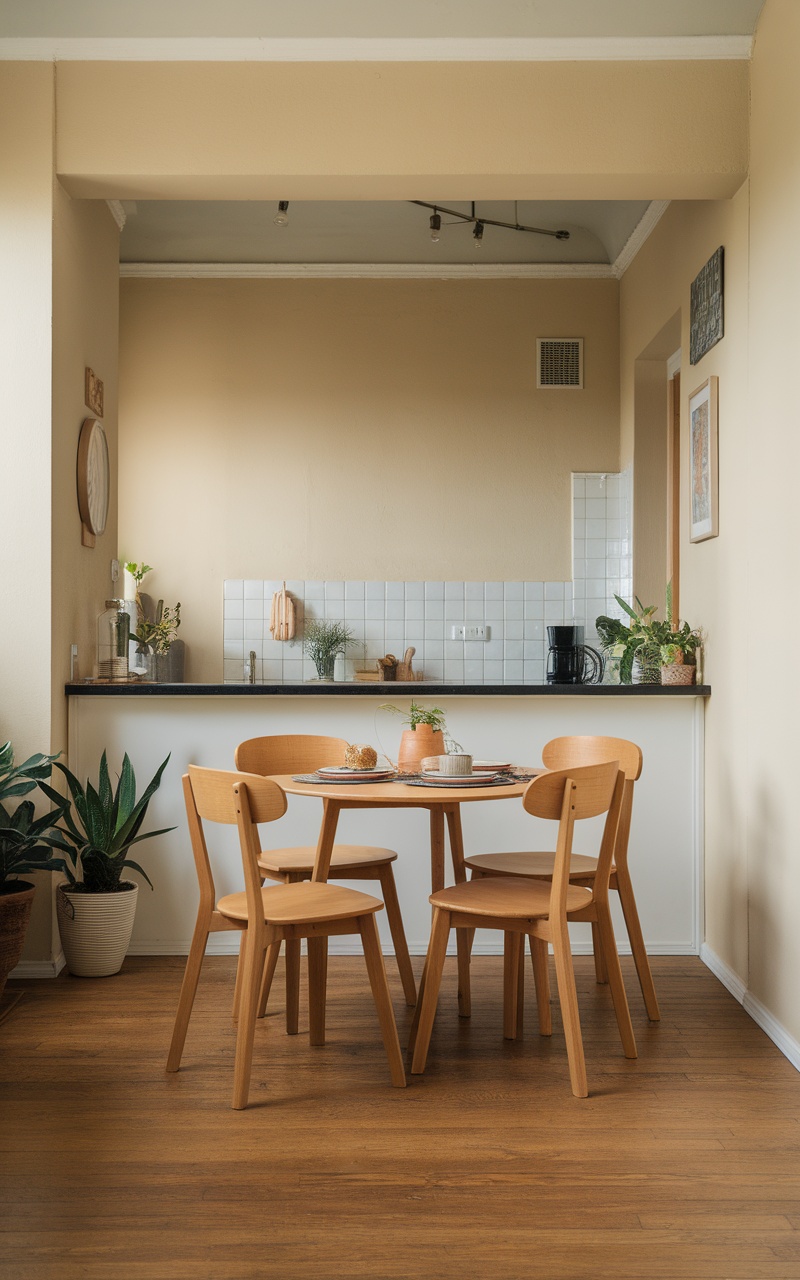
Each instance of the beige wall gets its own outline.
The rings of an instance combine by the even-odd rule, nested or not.
[[[225,577],[566,580],[571,577],[570,471],[616,469],[618,462],[618,287],[615,281],[408,282],[344,281],[122,281],[120,404],[120,545],[123,555],[157,566],[147,585],[152,594],[182,603],[191,679],[214,680],[221,676],[221,583]],[[585,337],[585,391],[535,390],[535,338],[548,335]]]
[[[715,198],[732,195],[747,175],[748,63],[714,62],[328,64],[58,63],[58,173],[73,195],[126,198],[335,199]]]

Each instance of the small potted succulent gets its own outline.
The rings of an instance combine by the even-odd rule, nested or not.
[[[137,802],[135,773],[126,753],[116,788],[112,788],[105,751],[100,762],[98,784],[82,786],[73,773],[61,764],[55,765],[66,777],[69,795],[66,801],[44,783],[39,784],[49,797],[64,804],[53,844],[68,856],[58,867],[66,874],[68,884],[57,887],[56,900],[58,924],[69,973],[79,976],[107,976],[119,972],[130,941],[138,895],[138,884],[122,876],[124,869],[133,868],[153,887],[145,870],[128,855],[133,845],[175,829],[171,828],[145,832],[141,830],[151,798],[157,789],[170,756],[164,760]]]
[[[0,749],[0,997],[3,992],[8,975],[16,966],[21,956],[36,886],[22,877],[38,871],[57,871],[63,868],[61,861],[53,858],[53,849],[58,846],[55,825],[62,815],[67,802],[63,798],[55,796],[56,806],[53,810],[37,817],[33,801],[28,799],[12,804],[18,797],[27,796],[49,778],[56,756],[36,754],[15,767],[12,743],[7,742]]]
[[[403,717],[403,722],[410,726],[402,733],[398,757],[398,771],[404,773],[417,772],[420,768],[421,762],[425,757],[439,755],[445,753],[446,714],[441,708],[426,709],[412,700],[408,713],[391,704],[382,704],[380,710],[386,710]]]
[[[320,681],[333,681],[336,656],[345,653],[348,646],[353,641],[353,632],[341,621],[318,619],[309,619],[305,622],[303,638],[303,651],[313,662],[317,672],[317,676]]]

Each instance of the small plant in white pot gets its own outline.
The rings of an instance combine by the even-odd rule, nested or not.
[[[63,866],[68,883],[57,888],[57,918],[68,970],[75,976],[107,976],[119,972],[130,941],[138,896],[138,883],[122,877],[128,867],[140,873],[152,888],[152,883],[141,865],[127,856],[133,845],[175,829],[141,832],[150,800],[157,789],[170,756],[165,759],[137,802],[135,773],[126,753],[115,790],[111,784],[105,751],[100,762],[98,785],[82,784],[64,765],[57,765],[66,778],[70,797],[57,831],[61,838],[57,845],[70,859]],[[53,789],[40,784],[51,799],[64,801]]]

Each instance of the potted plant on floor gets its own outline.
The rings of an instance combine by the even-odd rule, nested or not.
[[[58,829],[57,845],[69,858],[63,867],[69,883],[58,886],[56,898],[59,930],[69,973],[78,976],[107,976],[119,972],[130,941],[138,895],[138,884],[121,876],[126,867],[135,870],[153,887],[149,877],[139,864],[127,856],[134,843],[163,834],[175,828],[145,832],[141,830],[150,800],[158,787],[169,756],[163,762],[137,802],[135,773],[126,753],[115,790],[111,784],[105,751],[100,762],[98,785],[82,785],[66,766],[57,765],[66,778],[69,795]],[[40,784],[51,799],[58,800],[58,794],[45,784]]]
[[[345,653],[348,645],[353,641],[353,631],[340,621],[317,619],[309,619],[304,625],[303,651],[314,663],[320,681],[333,681],[336,656]]]
[[[443,754],[445,750],[446,714],[441,708],[426,709],[412,700],[408,713],[391,704],[382,704],[381,709],[403,716],[403,722],[410,726],[402,733],[398,757],[398,771],[406,773],[418,771],[424,757]]]
[[[0,748],[0,997],[3,992],[8,975],[20,960],[31,912],[35,886],[23,877],[34,872],[59,870],[64,865],[53,857],[53,847],[57,838],[54,828],[64,811],[67,802],[58,796],[56,808],[36,818],[33,800],[23,800],[16,804],[10,803],[19,797],[28,795],[50,776],[55,756],[37,754],[15,767],[12,743],[8,742]]]

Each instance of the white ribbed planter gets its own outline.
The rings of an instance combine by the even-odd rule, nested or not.
[[[132,889],[120,893],[90,894],[70,892],[69,887],[59,886],[56,896],[58,925],[68,971],[73,975],[90,977],[111,976],[119,971],[126,955],[132,931],[138,897],[138,884],[132,883]]]

